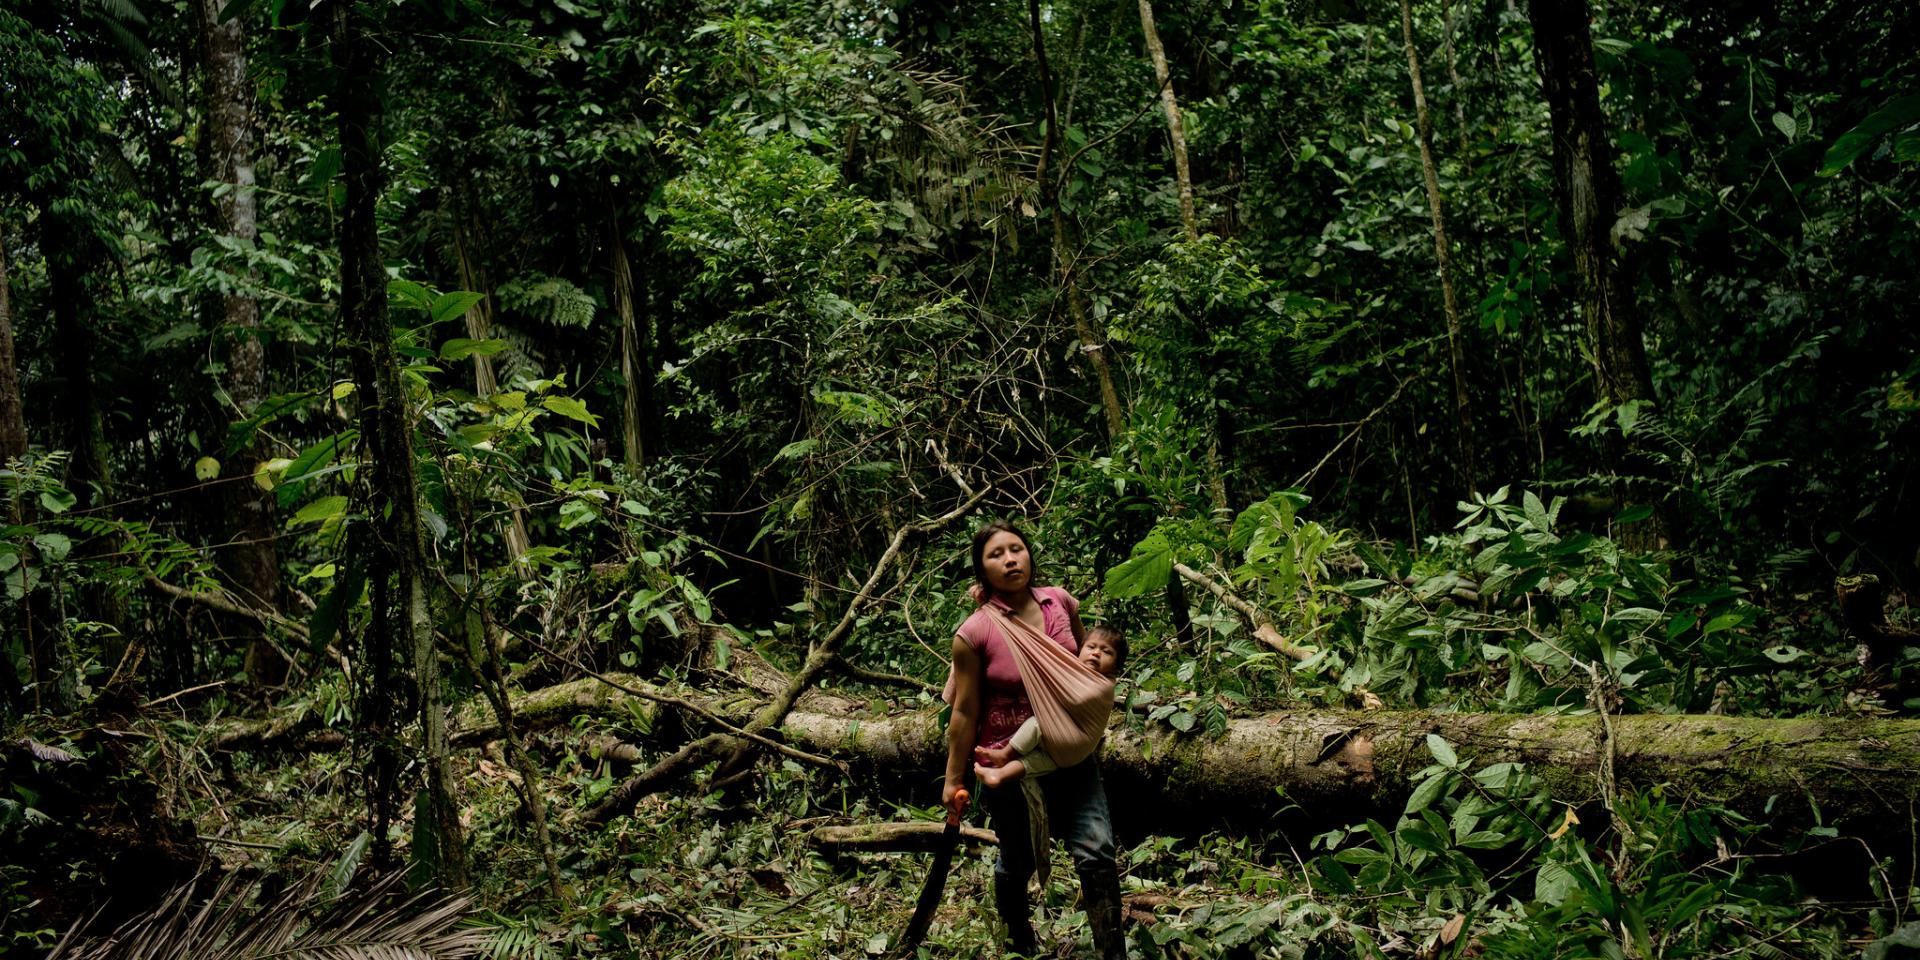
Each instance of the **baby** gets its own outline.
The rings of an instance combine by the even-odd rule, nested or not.
[[[1016,732],[1006,746],[997,748],[976,747],[974,772],[987,787],[997,788],[1006,783],[1015,782],[1026,776],[1040,776],[1057,769],[1058,765],[1045,750],[1037,718],[1029,717]],[[1110,679],[1117,675],[1127,659],[1128,645],[1124,635],[1115,628],[1102,624],[1089,629],[1078,655],[1079,662]]]

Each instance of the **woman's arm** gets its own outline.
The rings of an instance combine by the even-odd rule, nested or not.
[[[979,654],[967,641],[956,635],[952,647],[954,688],[947,734],[948,750],[942,805],[958,814],[964,812],[956,806],[956,794],[965,787],[972,766],[982,697],[983,663]]]

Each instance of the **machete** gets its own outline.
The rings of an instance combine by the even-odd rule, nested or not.
[[[898,944],[897,951],[904,954],[914,951],[929,929],[933,915],[941,901],[955,848],[960,835],[961,812],[965,809],[969,799],[967,791],[963,789],[956,792],[957,805],[948,812],[945,828],[935,847],[928,875],[909,923]]]

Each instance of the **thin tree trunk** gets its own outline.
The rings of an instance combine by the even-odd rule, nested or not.
[[[1047,123],[1041,154],[1036,167],[1036,180],[1042,193],[1042,202],[1049,210],[1053,228],[1052,251],[1055,267],[1061,277],[1065,296],[1082,350],[1096,377],[1110,442],[1117,445],[1125,430],[1124,414],[1114,385],[1104,339],[1095,329],[1078,284],[1076,262],[1068,238],[1057,178],[1049,178],[1048,170],[1055,147],[1060,142],[1059,117],[1054,97],[1054,83],[1046,55],[1043,29],[1038,0],[1028,0],[1030,26]]]
[[[1478,471],[1466,377],[1459,308],[1451,274],[1451,266],[1444,214],[1432,144],[1432,127],[1413,30],[1410,0],[1400,0],[1401,22],[1416,113],[1419,143],[1425,186],[1431,217],[1437,267],[1443,295],[1459,452],[1464,490],[1471,492],[1477,488]]]
[[[474,219],[470,195],[462,191],[454,232],[456,253],[463,289],[485,295],[468,312],[465,319],[469,339],[480,340],[490,339],[493,310],[492,288],[471,248],[469,235],[479,233]],[[531,546],[523,506],[516,502],[509,504],[508,517],[503,533],[510,557],[517,558],[527,553]],[[492,395],[499,388],[490,358],[483,351],[472,354],[476,395],[484,398]]]
[[[1167,120],[1176,175],[1183,229],[1188,241],[1198,238],[1197,220],[1184,126],[1163,45],[1156,27],[1151,0],[1137,0],[1145,44],[1154,68],[1164,112]]]
[[[4,222],[0,222],[0,466],[26,453],[27,443],[12,332],[9,277],[7,271]],[[17,607],[19,632],[35,683],[36,697],[39,686],[39,653],[31,616],[30,598],[24,592]],[[16,704],[21,687],[10,656],[0,655],[0,682],[5,688],[0,691],[0,703],[10,707]],[[18,502],[14,501],[8,508],[7,520],[17,526],[23,521]]]
[[[257,206],[251,132],[253,94],[247,82],[247,58],[243,16],[219,22],[223,0],[199,0],[197,7],[202,45],[210,178],[229,188],[214,200],[215,229],[250,247],[257,239]],[[247,481],[263,454],[256,438],[241,455],[222,465],[229,543],[219,554],[230,581],[252,607],[273,610],[279,607],[279,579],[272,497]],[[222,332],[234,338],[227,359],[227,390],[241,419],[251,415],[266,395],[266,368],[257,301],[237,291],[221,297]],[[254,625],[246,627],[252,638],[245,660],[248,677],[259,687],[277,686],[285,681],[288,663]]]
[[[4,225],[0,225],[0,463],[25,454],[28,446],[12,330],[9,275],[7,270]]]
[[[1448,9],[1445,28],[1444,53],[1451,89],[1450,97],[1455,111],[1461,161],[1468,164],[1469,174],[1471,169],[1467,121],[1464,109],[1464,85],[1457,68],[1456,35],[1459,25],[1458,8],[1453,5],[1452,0],[1442,0],[1448,4]]]
[[[1527,7],[1534,32],[1535,57],[1551,115],[1555,180],[1563,237],[1572,254],[1579,285],[1579,302],[1591,345],[1600,398],[1614,406],[1635,402],[1651,404],[1655,401],[1631,278],[1616,255],[1611,234],[1623,194],[1598,97],[1598,85],[1586,0],[1532,0]],[[1611,445],[1616,475],[1652,473],[1650,464],[1633,463],[1637,439],[1629,436]],[[1660,521],[1645,529],[1647,546],[1676,531]],[[1624,491],[1652,497],[1654,490]],[[1654,515],[1665,522],[1665,510]]]
[[[465,321],[468,337],[476,341],[490,338],[493,307],[490,285],[483,276],[470,248],[465,222],[469,215],[466,203],[462,203],[454,230],[455,249],[463,289],[484,295],[466,314]],[[491,396],[497,389],[497,382],[490,356],[477,350],[471,357],[474,369],[475,395],[482,398]]]
[[[111,499],[113,485],[110,460],[104,435],[104,416],[93,380],[96,363],[93,331],[85,310],[91,302],[86,293],[85,275],[89,258],[85,230],[64,214],[54,213],[44,217],[43,238],[54,322],[56,375],[62,384],[60,407],[66,417],[66,445],[72,452],[68,485],[88,503],[97,505]]]
[[[382,67],[377,45],[363,42],[355,3],[339,3],[335,8],[333,55],[340,82],[337,106],[347,192],[341,233],[343,328],[351,345],[370,471],[362,508],[371,518],[366,552],[373,601],[366,650],[374,661],[375,687],[358,706],[374,706],[375,773],[374,816],[377,838],[383,838],[397,777],[389,747],[399,733],[385,706],[368,702],[394,696],[393,653],[402,650],[409,654],[420,721],[423,782],[415,805],[413,851],[415,885],[456,889],[466,886],[465,847],[454,799],[447,734],[426,584],[427,567],[419,513],[418,488],[406,396],[398,374],[387,311],[386,281],[380,252],[376,207],[383,184],[376,81]]]
[[[520,791],[547,874],[549,891],[556,901],[566,902],[566,894],[549,828],[547,807],[538,769],[533,763],[516,728],[510,686],[502,666],[499,645],[488,640],[484,613],[477,606],[478,598],[475,607],[467,612],[469,667],[474,674],[486,677],[482,688],[494,712],[509,759],[521,778]],[[469,561],[469,576],[474,574],[473,564]]]
[[[627,252],[625,235],[616,223],[610,229],[614,300],[621,323],[620,342],[622,375],[624,382],[622,429],[624,463],[636,475],[644,470],[647,458],[646,437],[650,410],[651,364],[648,356],[647,325],[640,320],[631,265]]]
[[[1174,163],[1184,238],[1190,242],[1199,239],[1197,219],[1184,123],[1172,82],[1163,44],[1156,26],[1151,0],[1137,0],[1144,41],[1154,68],[1164,114],[1166,118]],[[1230,522],[1231,512],[1219,447],[1219,437],[1223,433],[1217,405],[1208,425],[1211,435],[1204,453],[1208,474],[1208,484],[1215,522]]]

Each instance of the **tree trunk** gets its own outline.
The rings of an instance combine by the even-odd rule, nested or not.
[[[1176,175],[1180,208],[1184,232],[1189,241],[1198,238],[1197,221],[1185,131],[1162,42],[1155,24],[1151,0],[1138,0],[1139,15],[1146,47],[1153,65],[1163,108],[1167,120]]]
[[[624,463],[636,476],[644,470],[647,458],[646,437],[651,415],[652,366],[648,352],[647,324],[640,318],[631,263],[627,253],[625,233],[615,223],[610,229],[614,301],[621,323],[620,342],[622,374],[624,385],[622,428]]]
[[[1478,472],[1466,378],[1459,306],[1451,274],[1450,253],[1432,143],[1432,125],[1413,30],[1410,0],[1400,0],[1401,22],[1416,113],[1418,136],[1426,193],[1431,217],[1438,275],[1442,289],[1463,489],[1470,493],[1477,489]]]
[[[24,455],[28,447],[12,330],[9,277],[7,269],[4,225],[0,225],[0,463]]]
[[[1600,398],[1616,406],[1632,402],[1653,403],[1654,397],[1632,281],[1616,254],[1612,234],[1623,195],[1598,97],[1598,85],[1586,0],[1531,0],[1528,9],[1534,32],[1535,56],[1551,115],[1556,193],[1564,239],[1573,257],[1581,312],[1588,332]],[[1616,475],[1651,474],[1650,464],[1626,462],[1638,440],[1628,435],[1609,450]],[[1652,546],[1661,535],[1678,532],[1653,525],[1646,539]]]
[[[1049,178],[1048,170],[1055,147],[1060,141],[1059,116],[1054,97],[1054,84],[1046,54],[1043,28],[1038,0],[1028,0],[1029,21],[1047,124],[1040,157],[1036,166],[1036,180],[1040,190],[1042,203],[1049,211],[1052,228],[1052,253],[1055,267],[1062,280],[1063,291],[1082,351],[1095,375],[1099,390],[1110,443],[1117,444],[1125,432],[1125,419],[1112,376],[1104,338],[1096,331],[1080,290],[1077,274],[1077,260],[1069,243],[1057,178]]]
[[[93,380],[98,361],[87,306],[92,302],[87,295],[85,277],[91,259],[87,246],[91,242],[85,226],[71,222],[68,214],[55,212],[44,216],[43,239],[55,333],[56,375],[62,385],[59,405],[66,417],[66,446],[72,451],[68,486],[90,506],[110,501],[113,487],[110,461],[104,433],[104,415]]]
[[[455,247],[463,289],[485,295],[466,313],[467,337],[476,340],[490,339],[493,308],[491,285],[472,250],[469,236],[479,232],[475,223],[470,196],[463,189],[454,231]],[[502,533],[511,558],[517,558],[527,553],[531,546],[522,503],[509,503],[508,518]],[[476,396],[485,398],[492,395],[498,388],[490,357],[481,351],[472,355]]]
[[[377,44],[363,42],[356,3],[336,4],[332,56],[339,80],[338,113],[347,194],[342,224],[342,324],[353,357],[361,424],[370,466],[361,506],[370,519],[365,547],[373,600],[366,645],[375,678],[374,689],[357,704],[369,713],[374,749],[374,834],[378,843],[391,819],[390,799],[397,786],[397,767],[390,746],[400,733],[386,705],[370,702],[394,698],[393,655],[403,650],[410,658],[420,722],[423,780],[414,811],[414,877],[416,885],[458,889],[466,884],[464,844],[453,793],[448,742],[425,578],[427,574],[408,406],[393,349],[376,211],[383,180],[377,76],[382,69]]]
[[[1618,785],[1642,788],[1664,785],[1669,798],[1714,802],[1757,812],[1773,800],[1775,821],[1807,813],[1807,799],[1818,801],[1826,823],[1885,838],[1910,831],[1907,804],[1920,801],[1920,720],[1820,717],[1777,719],[1702,715],[1611,715],[1609,742],[1597,716],[1365,711],[1287,710],[1230,720],[1222,736],[1184,735],[1160,725],[1145,733],[1115,719],[1099,753],[1116,807],[1235,810],[1260,815],[1298,804],[1360,817],[1379,810],[1390,816],[1411,791],[1413,775],[1433,762],[1425,738],[1434,733],[1452,745],[1469,770],[1500,762],[1524,763],[1554,797],[1574,804],[1599,798],[1602,745],[1611,742]],[[924,786],[944,761],[947,742],[938,709],[879,717],[841,702],[803,703],[785,715],[776,732],[792,746],[843,759],[867,771],[903,775]],[[648,731],[684,730],[664,717],[674,710],[589,677],[519,694],[512,702],[519,722],[558,725],[589,715],[629,720],[640,708]],[[300,742],[298,729],[257,722],[237,725],[213,737],[219,749],[261,749],[279,735],[311,749],[338,749],[337,737]],[[471,744],[499,734],[482,707],[471,705],[461,712],[478,725],[458,738]],[[755,709],[754,700],[706,701],[701,708],[736,721]],[[647,681],[614,673],[606,679],[645,692]]]
[[[1524,762],[1556,798],[1576,803],[1600,797],[1598,717],[1404,712],[1291,711],[1232,720],[1222,737],[1183,736],[1161,726],[1146,734],[1116,725],[1099,750],[1111,796],[1154,806],[1275,811],[1283,803],[1342,810],[1383,809],[1391,815],[1412,789],[1412,775],[1433,762],[1424,738],[1435,733],[1452,744],[1471,769],[1499,762]],[[1665,784],[1670,796],[1688,796],[1756,813],[1775,797],[1774,819],[1789,816],[1780,803],[1804,810],[1809,796],[1818,802],[1827,823],[1883,836],[1908,830],[1907,805],[1920,799],[1920,721],[1840,718],[1767,719],[1693,715],[1611,716],[1617,782],[1641,788]],[[878,769],[931,774],[944,760],[946,745],[938,714],[932,710],[882,719],[795,712],[781,730],[795,746],[823,751]]]
[[[257,206],[251,136],[252,94],[247,78],[247,58],[243,16],[219,22],[224,0],[200,0],[197,5],[202,48],[210,178],[229,189],[214,200],[215,230],[251,246],[257,239]],[[222,465],[223,497],[227,504],[228,543],[219,556],[232,585],[252,608],[279,609],[279,578],[272,496],[248,481],[263,455],[256,436],[242,453]],[[227,390],[240,420],[251,415],[266,395],[266,368],[257,301],[241,292],[221,297],[222,333],[233,338],[227,359]],[[254,625],[247,626],[252,638],[245,660],[248,677],[259,687],[279,686],[285,680],[288,663]]]

